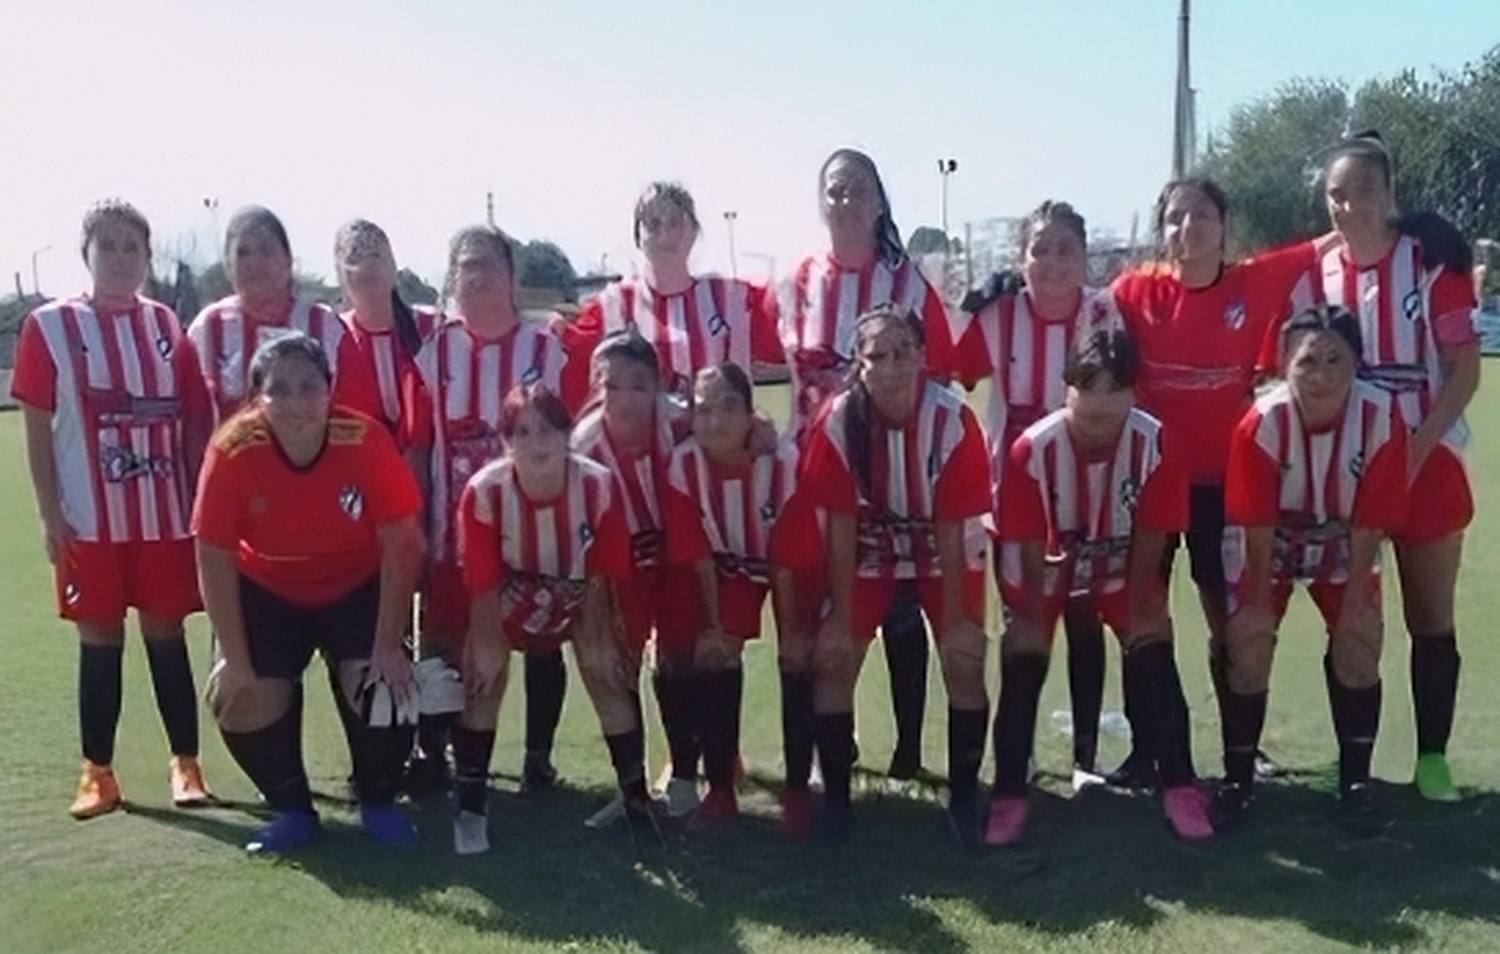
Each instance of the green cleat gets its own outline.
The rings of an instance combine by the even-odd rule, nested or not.
[[[1434,752],[1419,753],[1416,764],[1415,775],[1415,783],[1424,800],[1440,802],[1455,802],[1460,800],[1461,796],[1453,782],[1445,754]]]

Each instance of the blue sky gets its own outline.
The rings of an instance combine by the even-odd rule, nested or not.
[[[556,240],[579,266],[631,267],[630,214],[638,190],[653,178],[681,179],[696,195],[704,230],[695,261],[702,268],[728,270],[725,210],[734,209],[742,272],[761,272],[819,244],[815,172],[828,151],[845,144],[865,148],[880,165],[903,233],[938,220],[940,156],[959,160],[950,184],[950,224],[1025,212],[1046,197],[1070,199],[1095,226],[1126,233],[1169,173],[1177,0],[1054,0],[1050,3],[857,0],[449,2],[305,0],[141,2],[0,0],[0,127],[11,133],[0,162],[0,268],[8,292],[18,271],[29,291],[34,251],[43,290],[57,295],[83,286],[75,233],[86,205],[107,194],[128,197],[152,218],[161,252],[208,261],[216,254],[214,234],[236,206],[259,201],[283,215],[301,267],[327,274],[333,230],[356,214],[385,225],[403,262],[432,279],[441,271],[447,236],[483,217],[485,192],[494,190],[498,223],[520,237]],[[1457,69],[1500,41],[1500,4],[1493,0],[1196,0],[1193,13],[1193,65],[1201,135],[1241,104],[1299,76],[1330,77],[1352,82],[1406,70]]]

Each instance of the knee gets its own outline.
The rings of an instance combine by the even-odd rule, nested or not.
[[[1271,671],[1277,637],[1275,633],[1260,633],[1226,640],[1226,678],[1230,690],[1239,695],[1255,695],[1268,691]]]
[[[292,708],[296,687],[290,679],[258,679],[227,698],[219,691],[216,676],[211,675],[206,686],[206,695],[211,712],[222,730],[231,733],[246,733],[258,731],[271,725],[284,716]]]
[[[1380,679],[1380,658],[1383,640],[1381,634],[1377,631],[1356,634],[1333,641],[1329,648],[1334,674],[1340,684],[1351,689],[1365,689],[1375,685]]]
[[[971,632],[960,630],[954,632],[944,639],[940,647],[940,657],[952,706],[963,709],[975,709],[988,705],[984,682],[984,667],[986,647],[983,631],[975,626]]]

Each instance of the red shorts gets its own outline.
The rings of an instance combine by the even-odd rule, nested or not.
[[[690,564],[672,564],[648,569],[638,569],[629,581],[621,581],[617,586],[625,625],[627,648],[636,655],[642,653],[654,627],[658,653],[670,656],[691,656],[704,624],[701,594],[695,567]]]
[[[114,543],[78,541],[71,542],[64,562],[53,569],[60,617],[77,622],[107,624],[122,620],[131,606],[152,616],[178,620],[203,608],[198,588],[194,541],[190,538],[171,541]]]
[[[1400,531],[1391,536],[1394,543],[1407,545],[1430,543],[1462,530],[1473,520],[1474,506],[1469,480],[1462,459],[1449,447],[1441,443],[1430,453],[1409,489],[1410,505],[1408,519]]]
[[[934,638],[940,640],[946,627],[942,614],[943,609],[942,578],[908,580],[855,578],[851,625],[854,638],[873,639],[876,631],[889,612],[903,586],[914,584]],[[981,571],[969,571],[964,573],[963,596],[963,611],[968,620],[982,627],[984,623],[986,574]]]
[[[1327,629],[1332,631],[1341,613],[1346,583],[1333,583],[1326,580],[1314,579],[1306,583],[1307,591],[1319,610]],[[1291,581],[1274,581],[1272,587],[1273,607],[1278,623],[1285,615],[1295,584]],[[1241,602],[1242,585],[1230,585],[1229,609],[1232,614]],[[1378,573],[1373,573],[1368,582],[1377,605],[1380,605],[1380,578]]]
[[[461,568],[455,564],[434,562],[428,565],[425,582],[422,588],[421,613],[421,631],[424,635],[439,638],[456,652],[461,651],[468,626],[471,601]]]

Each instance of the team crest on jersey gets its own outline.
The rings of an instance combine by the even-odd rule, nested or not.
[[[1247,308],[1243,301],[1237,300],[1226,306],[1223,315],[1225,326],[1232,330],[1239,330],[1244,326],[1247,318]]]
[[[1366,465],[1364,449],[1361,449],[1351,457],[1348,466],[1351,476],[1357,479],[1361,477]]]
[[[520,377],[520,383],[523,385],[530,385],[539,381],[542,375],[542,371],[540,367],[534,365],[526,369]]]
[[[1421,296],[1418,290],[1413,289],[1402,298],[1402,310],[1406,319],[1410,321],[1417,321],[1421,316]]]
[[[156,349],[161,357],[165,360],[172,355],[173,347],[171,340],[164,335],[158,337],[155,343]]]
[[[707,321],[707,328],[712,335],[718,336],[728,332],[728,326],[727,321],[722,314],[714,313]]]
[[[1134,476],[1128,476],[1121,481],[1119,492],[1119,496],[1126,509],[1132,513],[1136,510],[1139,500],[1141,486],[1140,481]]]
[[[64,603],[70,606],[76,606],[81,598],[81,593],[78,586],[74,582],[69,582],[64,586],[63,595]]]
[[[339,492],[339,506],[351,520],[357,521],[362,517],[364,504],[363,494],[357,486],[347,485]]]
[[[591,543],[595,536],[595,530],[589,522],[584,522],[579,525],[578,535],[580,543],[584,545]]]
[[[759,515],[762,521],[768,523],[773,521],[776,516],[776,507],[774,501],[768,501],[759,509]]]

